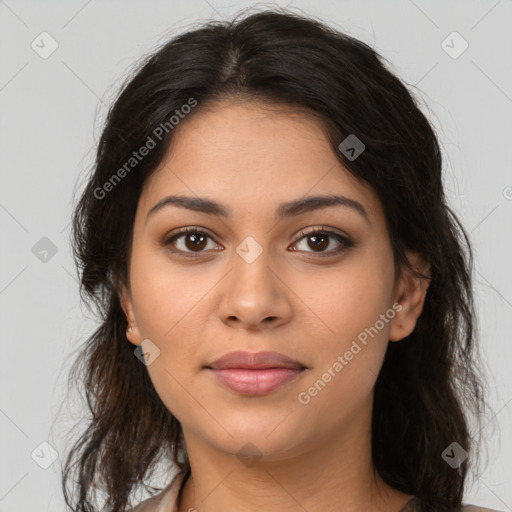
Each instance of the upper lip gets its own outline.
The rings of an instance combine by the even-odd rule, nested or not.
[[[259,369],[282,368],[302,369],[306,367],[299,362],[277,352],[269,351],[264,351],[253,353],[242,351],[235,351],[226,354],[205,367],[215,369],[230,369],[234,368],[245,369]]]

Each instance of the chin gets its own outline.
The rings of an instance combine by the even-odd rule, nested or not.
[[[213,439],[208,435],[211,444],[215,446],[220,450],[239,457],[244,457],[263,458],[268,461],[285,459],[289,457],[294,453],[299,453],[299,445],[303,443],[304,429],[297,426],[296,431],[278,424],[280,422],[272,422],[272,424],[262,421],[259,429],[255,425],[249,426],[245,424],[237,425],[230,424],[229,434],[224,433],[223,437]],[[297,435],[300,431],[301,436]]]

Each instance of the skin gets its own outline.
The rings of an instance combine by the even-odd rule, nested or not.
[[[289,107],[225,100],[193,114],[178,125],[166,158],[145,185],[136,210],[128,284],[120,292],[122,306],[132,330],[126,334],[134,346],[149,338],[161,353],[147,368],[158,395],[181,423],[192,471],[179,503],[179,512],[194,508],[200,511],[340,511],[365,511],[398,512],[411,497],[388,486],[371,468],[371,415],[374,386],[389,342],[401,340],[412,332],[422,309],[429,282],[405,270],[397,276],[383,209],[373,189],[350,175],[333,153],[319,119]],[[236,349],[251,351],[272,350],[286,354],[309,368],[297,378],[263,397],[245,397],[223,386],[203,366],[223,355]],[[308,404],[299,403],[297,394],[308,390],[351,345],[352,341],[398,302],[403,307]],[[307,195],[341,194],[361,203],[368,214],[368,222],[354,208],[335,206],[308,212],[276,222],[274,213],[279,204]],[[146,219],[147,213],[159,200],[171,194],[208,197],[230,208],[232,215],[226,219],[169,205]],[[341,243],[331,236],[319,250],[301,231],[324,227],[356,242],[337,255],[333,254]],[[187,234],[165,247],[161,241],[186,225],[199,228],[211,236],[198,251]],[[250,264],[235,251],[248,235],[255,239],[263,251]],[[236,454],[249,442],[261,457],[251,465],[244,463]],[[426,272],[428,266],[418,253],[406,254],[415,267]],[[180,256],[179,249],[192,256]]]

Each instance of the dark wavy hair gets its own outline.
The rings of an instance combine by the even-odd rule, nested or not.
[[[162,160],[173,136],[173,129],[166,130],[157,145],[102,197],[98,192],[156,130],[193,97],[198,105],[187,115],[191,116],[218,100],[229,99],[288,105],[321,118],[337,158],[352,175],[372,186],[384,208],[397,269],[405,268],[405,250],[419,251],[430,264],[430,283],[423,310],[412,333],[402,342],[390,343],[375,387],[372,426],[372,455],[374,468],[391,487],[416,496],[421,510],[456,510],[461,502],[470,461],[474,462],[479,441],[470,434],[470,412],[480,421],[485,408],[483,376],[477,366],[475,313],[472,283],[473,256],[467,233],[447,203],[442,183],[442,156],[435,132],[407,86],[388,69],[387,61],[366,44],[311,17],[279,8],[253,13],[243,12],[229,22],[210,21],[173,37],[142,60],[126,80],[108,112],[98,145],[94,167],[73,213],[72,248],[80,279],[80,297],[99,311],[100,324],[84,344],[70,372],[70,383],[77,383],[91,413],[79,440],[70,448],[63,468],[62,483],[66,503],[76,512],[95,511],[98,490],[106,497],[101,511],[125,511],[135,490],[159,490],[147,485],[159,464],[190,472],[180,424],[157,395],[145,367],[134,355],[134,347],[126,338],[127,321],[120,304],[120,284],[129,285],[127,272],[135,213],[143,185]],[[349,134],[354,134],[365,144],[365,150],[357,159],[347,159],[338,146]],[[457,468],[452,468],[441,455],[455,441],[471,455]]]

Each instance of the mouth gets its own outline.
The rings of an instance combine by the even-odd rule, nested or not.
[[[253,353],[239,351],[229,353],[217,360],[204,367],[208,371],[212,373],[219,382],[237,393],[249,396],[260,396],[270,393],[302,375],[308,368],[299,362],[276,352],[265,352]]]

